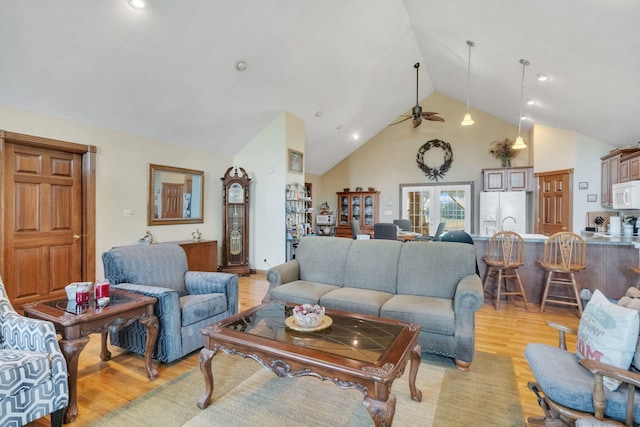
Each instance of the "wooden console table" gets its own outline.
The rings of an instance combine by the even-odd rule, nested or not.
[[[214,272],[218,271],[218,258],[217,253],[218,245],[216,240],[202,240],[198,241],[188,240],[186,241],[182,241],[170,242],[180,245],[185,251],[187,258],[188,267],[190,271],[197,271]]]

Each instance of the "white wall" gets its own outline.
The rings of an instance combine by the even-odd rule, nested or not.
[[[230,158],[166,143],[142,138],[76,122],[0,105],[0,128],[9,131],[89,145],[97,146],[96,165],[96,274],[98,279],[104,275],[100,254],[114,246],[135,244],[149,229],[156,240],[161,242],[191,239],[191,233],[198,228],[202,233],[203,239],[217,240],[221,244],[221,187],[220,178],[231,164]],[[204,171],[205,204],[203,224],[194,224],[147,227],[148,163],[179,167]],[[123,209],[132,209],[133,217],[123,218]]]
[[[578,233],[586,226],[585,219],[585,212],[607,210],[601,207],[600,195],[601,175],[601,165],[600,158],[616,148],[575,132],[538,125],[535,125],[532,131],[532,137],[535,148],[533,155],[534,159],[534,172],[544,172],[574,168],[572,188],[573,187],[573,231]],[[596,194],[596,202],[587,202],[587,194]],[[579,182],[586,182],[589,187],[585,190],[579,190]]]

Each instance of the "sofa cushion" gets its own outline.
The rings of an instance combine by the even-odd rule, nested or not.
[[[421,295],[449,299],[453,299],[459,282],[463,278],[470,275],[476,274],[476,256],[475,247],[471,245],[452,242],[411,242],[403,245],[398,264],[398,280],[397,293],[405,295]]]
[[[344,287],[368,289],[395,294],[398,277],[398,261],[403,243],[398,241],[384,240],[377,240],[356,240],[352,243],[347,260],[344,282]]]
[[[547,397],[560,404],[584,412],[593,413],[592,395],[594,383],[594,375],[578,363],[578,357],[573,353],[560,348],[544,344],[528,344],[525,350],[525,357],[537,382]],[[621,421],[625,420],[626,402],[628,391],[627,386],[623,385],[615,392],[609,392],[605,387],[605,417]],[[640,405],[635,405],[634,419],[637,424],[640,419]],[[636,390],[635,395],[635,402],[640,401],[640,391]]]
[[[227,311],[227,299],[225,294],[221,293],[217,293],[215,294],[207,294],[187,295],[180,298],[181,320],[181,326],[187,326],[197,322]]]
[[[382,306],[379,316],[419,324],[423,331],[447,335],[453,335],[455,331],[455,317],[453,307],[453,300],[449,299],[410,295],[395,295]],[[424,243],[424,245],[431,245],[431,243]]]
[[[39,384],[51,379],[52,374],[49,356],[47,353],[34,352],[19,350],[0,350],[0,400],[16,394],[23,390],[31,389]]]
[[[393,296],[393,294],[377,291],[363,289],[343,287],[332,291],[324,295],[320,299],[320,305],[331,309],[368,315],[376,316],[380,316],[380,307]]]
[[[302,280],[292,282],[279,286],[278,286],[271,291],[270,299],[301,304],[307,303],[312,304],[318,304],[323,295],[334,290],[339,289],[339,286],[332,285],[323,283],[319,283]]]
[[[343,286],[347,256],[353,240],[351,239],[332,237],[319,237],[309,236],[301,239],[296,250],[296,258],[300,267],[300,279],[305,281],[322,283],[339,286]]]

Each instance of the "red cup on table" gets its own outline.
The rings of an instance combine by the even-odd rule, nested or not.
[[[108,280],[102,280],[96,281],[94,288],[94,294],[95,300],[98,306],[103,307],[109,302],[110,298],[110,284]]]
[[[79,304],[87,304],[89,301],[89,294],[90,286],[87,284],[78,284],[76,290],[76,303]]]

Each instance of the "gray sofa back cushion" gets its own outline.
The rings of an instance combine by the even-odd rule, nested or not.
[[[469,244],[450,242],[412,242],[403,245],[398,266],[398,294],[417,295],[453,299],[458,282],[466,276],[475,274],[476,258],[475,246]]]
[[[131,283],[169,288],[177,291],[181,297],[187,294],[184,278],[188,269],[185,251],[179,245],[172,243],[162,243],[158,244],[116,247],[103,254],[103,260],[107,279],[114,285],[121,283]]]
[[[317,237],[309,236],[301,239],[296,250],[296,258],[300,267],[300,279],[305,281],[314,282],[318,282],[332,285],[343,286],[344,282],[346,263],[348,253],[351,246],[354,241],[351,239],[332,237]]]
[[[352,244],[348,255],[344,283],[345,287],[368,289],[396,294],[396,285],[398,277],[398,260],[403,246],[402,242],[390,240],[354,240]]]

